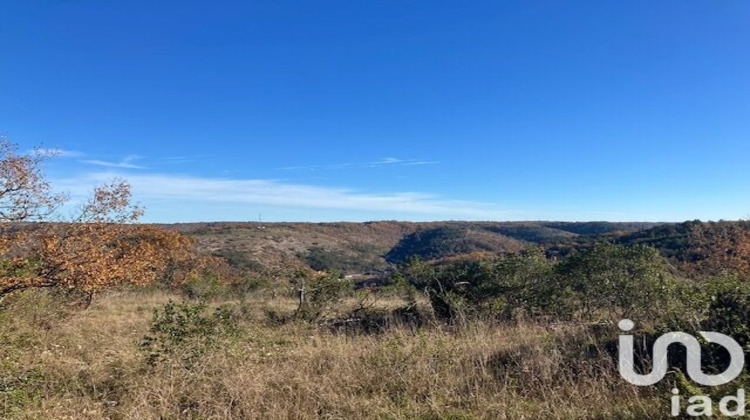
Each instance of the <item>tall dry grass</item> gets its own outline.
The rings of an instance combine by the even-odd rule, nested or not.
[[[437,325],[416,329],[398,325],[380,334],[348,334],[326,331],[307,323],[267,324],[263,314],[270,306],[281,312],[293,308],[293,300],[259,297],[232,303],[242,315],[240,335],[222,338],[195,364],[187,368],[174,359],[149,367],[137,345],[148,331],[154,309],[177,297],[162,292],[114,294],[101,298],[85,311],[70,311],[44,294],[36,293],[21,297],[0,314],[0,340],[4,352],[0,366],[0,412],[3,418],[50,419],[448,419],[642,419],[666,417],[668,403],[659,396],[626,384],[619,378],[613,359],[598,347],[588,328],[574,325],[495,325],[477,322],[459,329]]]

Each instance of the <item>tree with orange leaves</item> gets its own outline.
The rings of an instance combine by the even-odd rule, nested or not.
[[[688,248],[685,259],[687,263],[685,269],[694,274],[714,275],[726,272],[732,272],[743,275],[750,275],[750,221],[721,221],[705,223],[695,222],[690,224],[690,229],[688,233]]]
[[[65,202],[67,196],[53,193],[50,184],[46,181],[42,169],[42,163],[47,159],[55,155],[54,151],[39,149],[27,155],[17,155],[17,146],[0,136],[0,223],[4,224],[18,222],[40,221],[53,214],[57,208]]]
[[[130,185],[119,179],[95,189],[90,199],[82,205],[74,216],[55,223],[48,222],[66,200],[66,196],[54,193],[42,170],[42,163],[52,154],[36,151],[28,155],[18,155],[16,145],[0,138],[0,299],[14,292],[31,288],[64,288],[83,292],[90,298],[97,290],[123,284],[145,284],[166,276],[172,280],[196,267],[198,259],[193,252],[193,241],[177,232],[135,223],[143,213],[142,208],[132,204]]]

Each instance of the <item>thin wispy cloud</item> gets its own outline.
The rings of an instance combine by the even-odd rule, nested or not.
[[[91,159],[81,160],[80,162],[88,164],[93,165],[112,168],[131,169],[147,169],[143,166],[138,165],[134,163],[134,162],[142,158],[142,157],[135,155],[131,155],[126,157],[120,161],[116,162],[106,161],[95,159]]]
[[[345,188],[326,187],[304,184],[298,184],[269,179],[246,179],[212,178],[163,174],[122,174],[115,172],[89,173],[80,177],[60,180],[55,183],[76,196],[83,196],[95,185],[119,176],[125,177],[131,183],[136,199],[150,205],[184,206],[197,203],[218,206],[226,204],[241,204],[251,206],[269,206],[287,209],[318,209],[375,212],[382,214],[411,214],[434,218],[493,219],[507,219],[512,214],[493,204],[469,201],[455,200],[418,192],[371,193]]]
[[[392,157],[386,157],[378,160],[366,162],[354,162],[333,164],[317,165],[294,166],[282,167],[281,170],[327,170],[336,169],[359,168],[373,168],[391,166],[405,166],[430,165],[440,163],[436,161],[413,159],[404,159]]]

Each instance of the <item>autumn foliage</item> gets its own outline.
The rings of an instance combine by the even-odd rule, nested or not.
[[[142,208],[132,204],[130,186],[120,179],[96,188],[90,198],[72,215],[53,223],[48,221],[66,200],[66,196],[54,193],[43,175],[41,164],[51,155],[36,151],[28,155],[18,155],[14,144],[0,138],[0,277],[0,298],[13,292],[30,288],[65,288],[80,291],[89,296],[104,288],[125,284],[143,285],[157,280],[178,281],[198,268],[203,261],[193,253],[193,241],[179,233],[149,225],[135,224],[143,213]]]
[[[734,272],[743,275],[750,275],[750,222],[746,221],[732,222],[723,221],[712,223],[692,223],[688,238],[690,247],[686,258],[688,269],[694,274],[720,274],[726,272]]]

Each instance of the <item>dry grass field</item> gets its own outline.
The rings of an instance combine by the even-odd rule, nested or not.
[[[378,333],[335,331],[311,323],[289,322],[282,325],[270,323],[267,314],[294,310],[295,302],[290,298],[259,294],[238,300],[212,303],[205,313],[222,304],[233,312],[233,333],[213,335],[202,341],[185,341],[157,363],[149,364],[141,344],[151,325],[155,309],[182,298],[164,291],[112,293],[99,298],[86,310],[73,310],[42,292],[33,291],[15,296],[0,315],[0,341],[3,351],[0,361],[0,418],[17,419],[498,419],[638,419],[664,417],[668,404],[662,393],[629,386],[618,376],[614,359],[604,352],[592,351],[591,327],[571,325],[493,324],[476,322],[458,329],[440,323],[417,328],[394,325]]]

